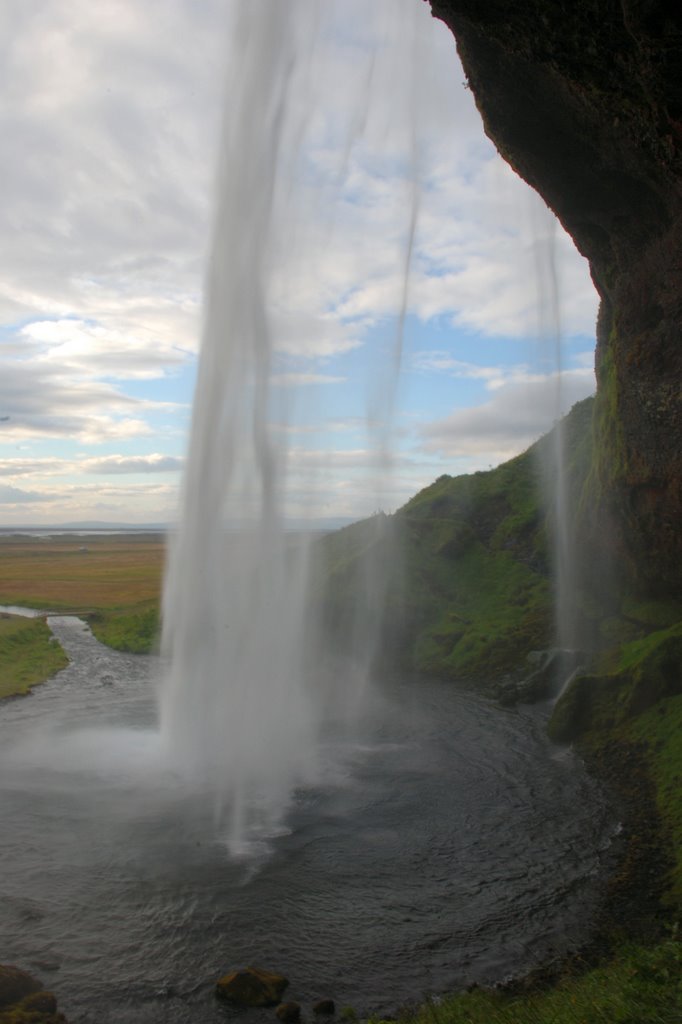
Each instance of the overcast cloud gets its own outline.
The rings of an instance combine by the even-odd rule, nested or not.
[[[276,391],[295,396],[278,433],[294,436],[291,514],[360,516],[374,510],[377,434],[365,428],[366,397],[385,387],[398,314],[404,302],[406,356],[397,392],[393,477],[382,477],[387,508],[400,504],[435,475],[496,463],[530,443],[556,419],[556,377],[545,347],[559,333],[565,342],[562,406],[588,394],[595,382],[584,355],[591,349],[597,303],[585,263],[539,202],[496,156],[485,137],[448,33],[418,0],[407,18],[383,17],[392,2],[323,1],[332,22],[319,21],[316,53],[297,69],[306,108],[292,113],[306,128],[305,144],[289,156],[299,181],[295,195],[279,197],[281,217],[271,256],[275,266],[269,297]],[[202,320],[202,285],[210,237],[213,180],[219,138],[232,0],[9,0],[0,7],[0,135],[3,139],[0,284],[0,524],[98,518],[157,522],[175,516],[178,478],[184,458]],[[417,220],[409,279],[404,274],[412,213]],[[547,271],[551,262],[559,284],[557,321]]]

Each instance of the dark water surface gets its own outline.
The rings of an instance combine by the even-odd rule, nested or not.
[[[161,767],[155,730],[154,659],[117,654],[99,645],[79,619],[54,617],[49,622],[73,661],[69,668],[29,697],[0,704],[0,961],[17,963],[40,976],[72,1022],[214,1022],[231,1015],[213,999],[213,982],[231,966],[252,963],[285,973],[292,980],[287,996],[306,1002],[328,995],[363,1012],[383,1011],[475,981],[486,983],[529,968],[554,951],[563,952],[585,938],[603,880],[614,823],[598,790],[571,755],[547,743],[538,713],[499,710],[450,686],[424,682],[396,686],[375,699],[361,737],[331,737],[323,750],[321,786],[297,794],[278,836],[263,837],[240,862],[230,858],[208,807]]]

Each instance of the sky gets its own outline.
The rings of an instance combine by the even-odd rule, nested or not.
[[[303,10],[297,60],[284,108],[289,144],[279,152],[266,292],[272,347],[270,428],[287,464],[285,512],[292,519],[359,518],[380,509],[392,511],[438,476],[487,469],[524,450],[575,402],[592,393],[596,297],[585,261],[536,195],[502,162],[485,135],[449,33],[420,0],[294,0],[291,18]],[[237,34],[235,17],[244,0],[8,0],[0,6],[0,137],[3,143],[0,266],[0,527],[81,522],[172,523],[177,519],[205,315],[203,296],[212,244],[220,141],[248,96],[249,40]],[[247,208],[229,246],[238,259],[252,222]],[[261,14],[284,0],[247,0]]]

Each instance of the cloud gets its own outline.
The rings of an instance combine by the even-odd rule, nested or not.
[[[3,418],[0,428],[0,440],[13,442],[30,437],[57,437],[79,439],[86,444],[114,438],[140,436],[150,432],[149,424],[134,413],[150,406],[148,402],[130,397],[106,382],[74,379],[57,367],[43,362],[14,361],[6,364],[0,377],[0,408]]]
[[[184,460],[177,457],[154,453],[146,456],[128,456],[114,455],[97,458],[85,459],[80,465],[82,472],[93,474],[116,474],[177,472],[182,469]]]
[[[9,485],[0,485],[0,504],[5,505],[13,505],[47,501],[46,496],[42,493],[25,491]]]
[[[169,472],[146,453],[151,437],[174,435],[184,448],[185,422],[176,414],[189,389],[201,328],[204,261],[210,244],[211,208],[224,79],[230,75],[228,0],[177,0],[162,7],[133,0],[47,0],[0,6],[0,132],[3,142],[3,200],[0,221],[0,444],[30,441],[37,460],[12,461],[9,449],[0,471],[6,478],[86,472],[105,474]],[[495,156],[458,66],[449,32],[419,2],[391,0],[346,0],[325,6],[334,24],[318,23],[317,48],[291,71],[293,84],[272,195],[277,215],[254,287],[267,293],[271,337],[280,387],[352,382],[334,392],[337,421],[344,421],[344,392],[359,395],[358,366],[379,359],[401,304],[424,325],[463,327],[482,338],[593,334],[596,300],[585,265],[564,233],[547,219],[541,205]],[[487,407],[514,409],[509,370],[476,366],[468,354],[447,363],[434,350],[419,369],[482,382],[496,396],[482,408],[479,425],[493,437]],[[174,500],[164,492],[118,490],[102,500],[123,508],[126,500],[155,519],[163,515],[153,503]],[[348,508],[350,491],[358,509],[364,488],[348,482],[349,455],[328,457],[345,485],[329,489]],[[418,439],[427,464],[432,450],[452,450],[446,421]],[[96,494],[52,489],[53,508],[87,502],[94,508]],[[43,462],[60,444],[83,447],[70,465]],[[516,367],[514,386],[542,389],[533,368]],[[230,241],[230,257],[240,259],[251,225],[247,221]],[[406,244],[414,211],[418,214],[410,271],[406,274]],[[302,54],[314,23],[293,21]],[[560,283],[560,318],[554,323],[551,267]],[[318,430],[292,421],[281,428],[283,434]],[[400,464],[405,487],[413,471]],[[418,118],[403,117],[415,102]]]
[[[12,459],[0,459],[0,476],[17,477],[17,476],[46,475],[63,472],[67,463],[60,459],[10,458]]]
[[[346,324],[323,312],[315,315],[299,310],[293,311],[275,307],[270,315],[273,348],[277,352],[300,358],[326,358],[348,352],[362,345],[362,328],[355,324]]]
[[[141,379],[155,379],[161,377],[187,361],[188,353],[171,344],[160,342],[153,343],[149,338],[141,339],[133,333],[124,333],[117,329],[75,319],[33,321],[19,330],[19,336],[28,343],[30,358],[46,364],[55,364],[62,373],[71,372],[90,378],[111,378],[120,380]]]
[[[273,374],[270,379],[271,383],[275,386],[280,387],[292,387],[327,384],[343,383],[347,378],[340,376],[327,375],[318,373],[289,372],[283,373]]]
[[[454,378],[477,379],[489,383],[499,378],[502,372],[499,368],[482,366],[455,358],[448,352],[441,350],[417,352],[411,361],[411,367],[417,371],[436,372],[445,372]]]
[[[149,413],[178,412],[178,404],[131,396],[114,384],[99,378],[86,368],[80,373],[67,363],[53,358],[32,357],[27,358],[9,358],[5,360],[0,380],[0,444],[29,438],[57,438],[77,440],[85,444],[97,444],[115,439],[147,436],[154,432],[147,418]]]
[[[577,369],[558,374],[538,375],[524,382],[514,381],[496,390],[491,400],[476,407],[457,410],[446,417],[422,425],[417,430],[420,446],[428,454],[438,453],[447,458],[486,454],[494,463],[516,455],[552,427],[553,423],[577,402],[593,393],[595,385],[593,370]]]

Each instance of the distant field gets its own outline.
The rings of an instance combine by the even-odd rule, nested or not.
[[[164,539],[159,535],[132,535],[29,537],[12,535],[0,536],[0,604],[26,605],[33,608],[84,613],[90,611],[108,611],[157,606],[160,594],[165,548]]]
[[[41,610],[73,613],[87,616],[94,632],[101,641],[118,649],[146,654],[155,648],[159,628],[158,611],[166,544],[161,535],[113,535],[33,537],[0,534],[0,604],[25,606]],[[0,618],[0,698],[27,692],[31,686],[45,680],[67,664],[67,659],[58,644],[50,641],[50,632],[44,621],[12,618]]]

